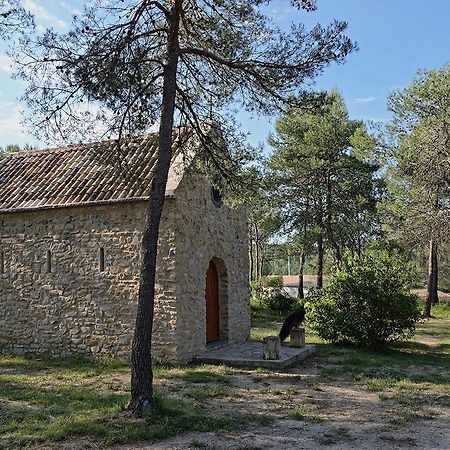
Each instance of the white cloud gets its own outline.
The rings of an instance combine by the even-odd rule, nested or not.
[[[26,129],[21,122],[22,118],[19,106],[17,103],[10,101],[0,102],[0,146],[4,147],[9,144],[14,144],[23,145],[27,143],[37,144],[37,140],[28,134]]]
[[[34,1],[32,0],[25,0],[23,3],[24,8],[30,11],[36,18],[41,20],[45,22],[49,25],[59,29],[63,29],[68,27],[66,22],[60,19],[43,7]]]
[[[82,11],[79,9],[63,1],[60,1],[59,4],[72,15],[76,15],[78,16],[82,14]]]
[[[362,97],[356,98],[354,99],[354,103],[368,103],[372,102],[376,100],[376,97],[372,96],[367,96],[369,97]]]
[[[13,69],[12,68],[11,63],[12,65],[12,61],[7,55],[3,54],[0,54],[0,71],[2,72],[11,73]]]

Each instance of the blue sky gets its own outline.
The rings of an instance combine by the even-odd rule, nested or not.
[[[392,90],[408,86],[418,69],[439,68],[450,61],[450,1],[446,0],[363,0],[318,0],[318,9],[315,13],[297,12],[293,14],[287,0],[273,0],[267,8],[267,13],[283,28],[288,28],[292,21],[312,26],[317,23],[326,24],[334,19],[345,20],[349,25],[348,35],[359,44],[360,50],[349,56],[345,65],[332,65],[316,81],[315,88],[325,90],[336,89],[343,93],[351,118],[364,120],[387,121],[390,116],[386,106],[386,97]],[[28,142],[45,146],[44,142],[36,141],[20,124],[20,105],[17,100],[23,89],[23,82],[11,80],[9,63],[0,46],[0,146],[12,143],[23,144]],[[66,31],[70,25],[71,15],[82,9],[82,0],[23,0],[24,5],[34,13],[39,28],[54,27],[56,31]],[[245,114],[240,114],[243,129],[250,133],[249,139],[251,143],[264,142],[273,128],[274,118],[251,119]]]

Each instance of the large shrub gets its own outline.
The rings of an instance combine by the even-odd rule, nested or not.
[[[281,290],[283,287],[283,278],[282,276],[274,275],[273,275],[265,277],[262,281],[262,283],[265,288],[269,288]]]
[[[291,297],[286,293],[282,291],[278,290],[272,290],[267,296],[264,301],[265,305],[269,307],[271,310],[280,312],[285,313],[291,310],[295,302],[295,299]]]
[[[323,289],[310,293],[306,306],[308,323],[323,339],[333,342],[350,342],[360,346],[374,348],[384,348],[388,343],[409,338],[415,330],[415,324],[420,315],[417,297],[409,291],[408,274],[404,261],[397,254],[386,251],[373,251],[360,258],[347,258],[340,269],[335,270],[327,286]]]

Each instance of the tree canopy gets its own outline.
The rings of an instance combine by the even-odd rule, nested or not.
[[[283,211],[283,222],[307,244],[315,243],[319,257],[318,270],[318,284],[321,285],[321,276],[324,249],[329,248],[334,252],[336,263],[340,261],[343,249],[348,248],[359,253],[367,240],[374,234],[376,226],[374,219],[380,186],[376,180],[376,172],[379,167],[364,156],[371,154],[376,142],[369,136],[362,123],[350,120],[344,102],[338,93],[332,92],[323,97],[322,103],[318,109],[309,113],[293,108],[276,124],[276,134],[271,140],[275,150],[270,160],[274,190],[274,194],[284,206]]]
[[[410,85],[403,90],[392,93],[387,103],[394,116],[389,128],[392,141],[390,148],[390,168],[388,172],[390,193],[385,204],[391,223],[392,229],[402,229],[397,238],[412,247],[429,245],[430,261],[426,315],[430,314],[431,303],[437,302],[437,253],[439,244],[448,241],[450,234],[448,223],[450,219],[450,164],[449,160],[450,148],[450,64],[439,70],[420,71]]]
[[[22,7],[22,3],[18,0],[0,0],[0,37],[7,40],[13,37],[17,33],[22,33],[31,28],[34,24],[32,15]]]
[[[19,76],[30,83],[24,98],[31,108],[30,122],[49,139],[79,140],[80,131],[108,136],[120,136],[144,131],[159,121],[163,92],[164,69],[169,56],[167,44],[174,37],[173,20],[177,18],[176,38],[178,42],[174,51],[177,57],[175,115],[178,125],[191,125],[201,137],[205,135],[201,124],[215,122],[225,126],[234,115],[232,108],[239,104],[251,112],[273,113],[291,98],[293,93],[298,93],[332,61],[341,62],[357,46],[343,34],[348,24],[336,21],[325,27],[318,25],[309,30],[299,23],[286,33],[277,28],[257,7],[270,2],[258,0],[248,1],[238,0],[128,1],[108,0],[87,8],[84,15],[76,19],[71,32],[61,35],[50,29],[42,36],[24,41]],[[311,9],[315,3],[311,1],[291,1],[293,5]]]

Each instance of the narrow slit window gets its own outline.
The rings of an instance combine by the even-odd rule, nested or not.
[[[101,272],[105,271],[105,255],[104,248],[102,247],[100,247],[99,252],[99,268],[100,272]]]
[[[5,266],[4,251],[0,251],[0,274],[4,274],[5,272]]]
[[[52,273],[52,254],[50,250],[47,250],[46,263],[46,272],[48,273]]]

